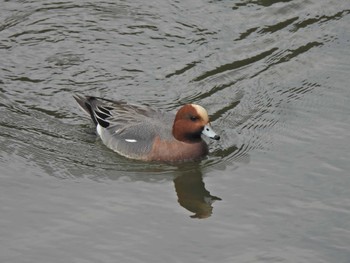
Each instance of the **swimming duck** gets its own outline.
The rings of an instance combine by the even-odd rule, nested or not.
[[[194,104],[186,104],[179,109],[176,114],[165,113],[147,106],[140,106],[129,104],[123,101],[115,101],[107,99],[90,96],[82,96],[76,95],[74,98],[85,112],[89,114],[96,127],[97,133],[107,147],[123,156],[133,159],[148,161],[175,162],[198,160],[202,158],[208,154],[208,146],[201,136],[203,134],[214,140],[219,140],[220,136],[215,133],[210,124],[207,111],[201,106]]]

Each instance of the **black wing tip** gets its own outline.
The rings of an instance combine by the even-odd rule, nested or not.
[[[96,100],[101,98],[90,96],[84,96],[76,94],[74,94],[73,97],[78,103],[83,110],[90,115],[91,118],[95,125],[95,126],[100,125],[104,128],[106,128],[109,126],[109,122],[106,119],[111,116],[110,111],[109,113],[110,108],[108,107],[104,107],[96,102]],[[101,100],[109,101],[110,100],[102,99]]]

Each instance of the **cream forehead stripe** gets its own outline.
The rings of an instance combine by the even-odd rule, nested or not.
[[[193,106],[196,110],[198,114],[202,117],[205,122],[209,122],[209,119],[207,111],[201,106],[200,105],[192,104],[190,105]]]

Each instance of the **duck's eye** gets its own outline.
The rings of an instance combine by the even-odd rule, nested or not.
[[[195,121],[194,122],[198,120],[200,118],[196,116],[190,116],[191,121]]]

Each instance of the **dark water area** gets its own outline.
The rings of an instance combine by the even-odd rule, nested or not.
[[[350,262],[350,102],[350,4],[349,0],[213,1],[0,1],[0,262],[269,262]],[[186,103],[198,103],[207,109],[214,128],[221,137],[219,142],[209,142],[210,153],[203,161],[177,164],[146,163],[126,159],[109,150],[96,136],[93,126],[72,98],[73,94],[92,95],[147,105],[166,111],[174,111]]]

